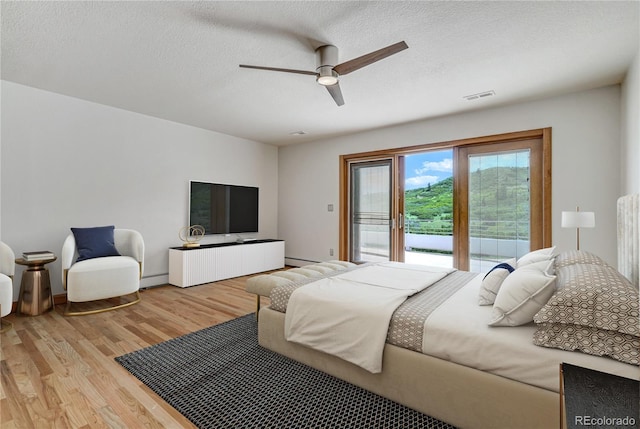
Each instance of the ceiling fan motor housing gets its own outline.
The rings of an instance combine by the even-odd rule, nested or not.
[[[317,82],[325,86],[337,84],[338,80],[338,74],[332,69],[338,62],[338,48],[332,45],[326,45],[320,47],[316,50],[317,54],[318,67],[316,69],[317,74]]]

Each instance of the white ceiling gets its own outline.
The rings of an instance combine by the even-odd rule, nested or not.
[[[270,144],[283,145],[448,114],[619,83],[639,48],[639,2],[535,2],[336,1],[314,2],[299,1],[109,2],[1,1],[1,75],[3,79],[99,103]],[[315,48],[327,43],[338,46],[340,63],[402,40],[409,44],[409,49],[340,78],[346,105],[339,107],[312,76],[238,68],[240,63],[315,71]],[[495,96],[472,101],[463,100],[463,96],[494,89]],[[291,136],[296,130],[308,133],[303,136]]]

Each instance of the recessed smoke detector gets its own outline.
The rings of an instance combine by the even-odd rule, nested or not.
[[[469,101],[475,100],[492,96],[496,95],[494,90],[488,90],[490,91],[485,91],[480,93],[464,96],[463,98]]]
[[[308,133],[306,132],[301,130],[299,131],[290,132],[289,135],[296,136],[306,135]]]

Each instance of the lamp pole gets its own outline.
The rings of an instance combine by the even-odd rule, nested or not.
[[[580,231],[580,227],[578,226],[577,225],[576,230],[577,250],[580,250],[580,237],[579,233]],[[579,212],[579,206],[576,206],[576,212]]]

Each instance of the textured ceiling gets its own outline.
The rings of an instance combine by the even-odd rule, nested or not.
[[[621,82],[639,46],[639,2],[626,2],[395,2],[328,1],[324,2],[245,2],[241,1],[209,2],[107,2],[1,1],[1,79],[261,142],[283,145],[432,117],[612,84]],[[310,76],[238,68],[239,63],[308,70],[316,69],[314,49],[326,43],[338,46],[340,63],[402,40],[409,44],[409,49],[341,78],[340,83],[346,104],[338,108],[328,93]],[[466,102],[463,96],[494,89],[495,96]],[[295,131],[305,131],[307,135],[291,136]]]

